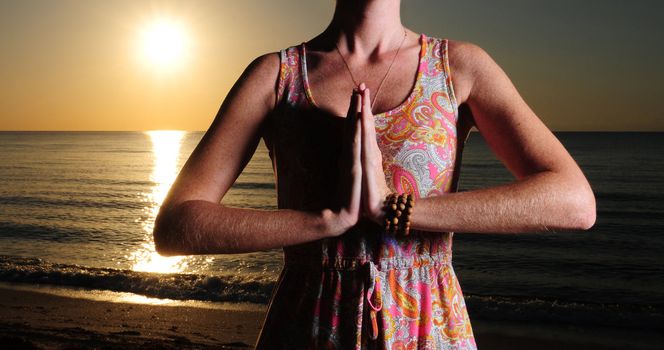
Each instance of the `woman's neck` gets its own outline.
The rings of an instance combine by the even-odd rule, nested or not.
[[[378,57],[382,53],[393,50],[401,43],[404,35],[404,29],[400,17],[400,0],[337,0],[334,16],[330,24],[321,35],[327,43],[338,45],[339,49],[365,58]]]

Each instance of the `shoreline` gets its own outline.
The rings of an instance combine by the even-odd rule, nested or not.
[[[256,311],[228,310],[186,306],[170,306],[104,301],[66,297],[32,291],[12,289],[0,285],[0,347],[22,345],[27,349],[57,349],[65,347],[80,349],[102,348],[107,349],[129,349],[133,348],[150,349],[245,349],[252,348],[262,325],[264,312]]]
[[[58,295],[43,292],[26,287],[0,284],[0,347],[19,346],[24,349],[61,349],[65,348],[88,349],[213,349],[250,349],[254,347],[264,319],[266,310],[225,307],[219,305],[212,307],[170,304],[147,304],[135,302],[99,300]],[[572,327],[561,325],[538,325],[473,319],[471,313],[471,318],[478,348],[482,350],[531,349],[549,350],[558,349],[595,349],[599,350],[620,349],[656,349],[663,336],[624,329],[600,329]]]

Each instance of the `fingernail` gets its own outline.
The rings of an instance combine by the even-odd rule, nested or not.
[[[365,90],[366,88],[366,86],[364,82],[360,84],[359,89],[361,90]]]

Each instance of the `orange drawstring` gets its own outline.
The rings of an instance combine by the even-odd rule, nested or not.
[[[366,293],[365,297],[368,305],[369,305],[369,315],[371,324],[370,327],[370,338],[373,340],[377,339],[379,330],[378,327],[377,314],[382,308],[382,290],[380,273],[373,262],[369,261],[364,264],[368,269],[368,286],[366,289]]]

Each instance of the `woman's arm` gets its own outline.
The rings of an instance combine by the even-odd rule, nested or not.
[[[459,104],[466,103],[470,109],[475,125],[495,154],[516,178],[516,182],[491,188],[462,192],[419,200],[412,215],[412,228],[424,230],[464,232],[528,232],[575,229],[589,229],[595,222],[595,200],[592,189],[579,167],[559,141],[527,105],[505,73],[483,49],[469,43],[450,43],[450,62]]]
[[[499,186],[420,199],[415,205],[411,218],[411,229],[440,232],[511,233],[591,228],[595,221],[595,199],[591,188],[579,167],[558,140],[527,105],[504,72],[483,49],[471,44],[450,42],[450,62],[457,98],[460,105],[465,103],[470,109],[474,123],[491,149],[517,179],[514,183]],[[372,206],[381,210],[368,214],[377,222],[384,215],[377,202]],[[382,195],[385,189],[379,185],[375,190]],[[377,171],[365,171],[365,177]]]
[[[235,253],[263,250],[296,244],[341,234],[357,222],[359,215],[359,194],[361,190],[361,174],[348,170],[348,199],[341,204],[341,209],[308,212],[291,210],[257,210],[226,207],[219,204],[222,198],[235,181],[254,152],[260,139],[260,132],[266,117],[273,110],[276,98],[275,83],[278,75],[280,63],[278,54],[269,54],[260,57],[250,64],[231,90],[222,105],[214,121],[181,170],[162,206],[155,221],[154,236],[157,251],[164,255]],[[346,136],[357,145],[349,154],[351,159],[359,159],[359,128],[357,133],[348,132]]]

